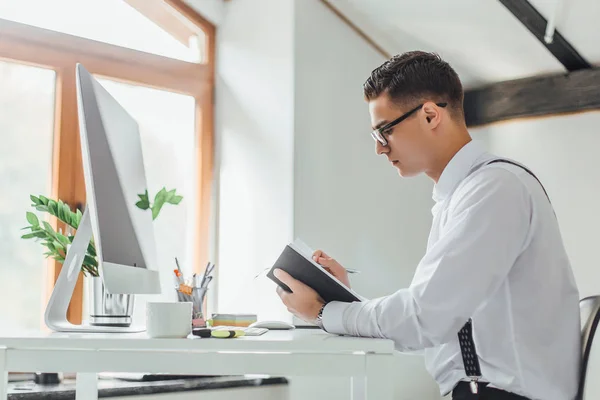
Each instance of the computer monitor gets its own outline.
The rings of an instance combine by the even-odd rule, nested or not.
[[[58,331],[91,331],[108,332],[141,331],[144,327],[124,327],[70,324],[66,317],[67,310],[89,241],[93,234],[100,274],[106,291],[112,294],[161,294],[161,289],[156,254],[156,246],[151,213],[136,206],[138,195],[147,191],[147,186],[138,124],[127,112],[81,64],[77,64],[76,71],[78,110],[82,157],[85,181],[87,205],[73,241],[68,251],[45,313],[45,321],[49,328]]]

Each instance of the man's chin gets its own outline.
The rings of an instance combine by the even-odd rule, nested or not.
[[[409,178],[417,175],[418,174],[411,171],[405,169],[401,166],[395,165],[396,168],[399,176],[403,178]]]

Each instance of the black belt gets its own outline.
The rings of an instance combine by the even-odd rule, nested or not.
[[[458,334],[459,343],[466,376],[470,379],[470,383],[463,382],[459,383],[460,387],[468,387],[470,392],[474,397],[463,397],[466,399],[478,399],[477,394],[480,393],[479,386],[487,387],[487,383],[478,383],[482,376],[479,363],[479,359],[476,351],[472,333],[473,329],[471,319],[461,328]],[[495,159],[486,163],[485,165],[496,163],[508,163],[520,167],[537,180],[550,202],[547,192],[535,174],[523,166],[509,160],[501,159]],[[524,399],[524,397],[518,396],[516,397],[500,397],[497,399]],[[491,388],[486,390],[492,390]]]
[[[528,398],[509,392],[495,388],[489,387],[487,382],[479,382],[479,394],[474,394],[472,393],[469,382],[459,382],[452,392],[453,400],[471,400],[480,399],[479,395],[486,396],[481,398],[493,400],[530,400]]]

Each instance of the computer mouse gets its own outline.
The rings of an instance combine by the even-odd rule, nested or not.
[[[289,323],[282,321],[276,321],[270,320],[272,321],[258,321],[254,323],[253,323],[248,327],[255,328],[266,328],[270,330],[286,330],[293,329],[296,327],[295,326]]]

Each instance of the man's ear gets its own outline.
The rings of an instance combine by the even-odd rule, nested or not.
[[[424,105],[423,109],[426,117],[427,124],[434,124],[429,126],[430,128],[434,128],[440,123],[441,119],[441,110],[434,102],[429,102]]]

